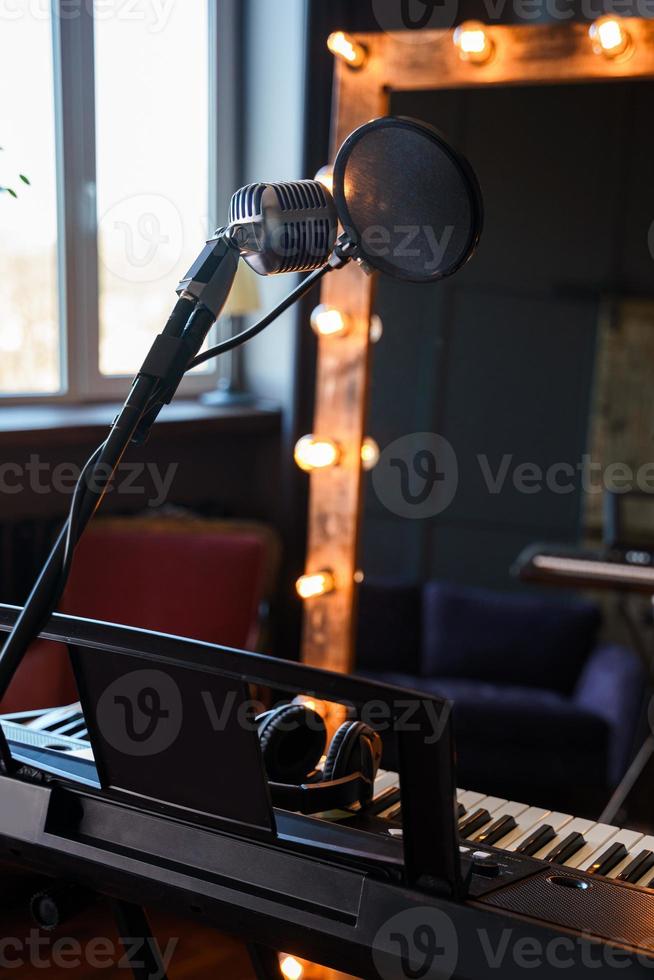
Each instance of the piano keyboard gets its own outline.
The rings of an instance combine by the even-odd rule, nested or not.
[[[654,836],[602,823],[470,791],[460,789],[456,792],[459,808],[459,828],[462,850],[467,852],[477,845],[525,855],[552,864],[654,889]],[[393,824],[389,829],[391,835],[401,837],[401,808],[398,799],[398,774],[380,770],[375,785],[375,801],[383,802],[392,790],[396,791],[394,803],[382,808],[376,807],[376,816]]]
[[[538,859],[551,864],[654,889],[654,837],[629,830],[476,792],[459,789],[457,794],[461,848],[466,853],[476,847],[490,847]],[[79,703],[58,708],[1,716],[0,723],[11,741],[34,747],[56,749],[66,754],[89,759],[93,758],[86,727]],[[397,773],[380,770],[375,783],[373,810],[377,817],[389,823],[388,831],[394,836],[401,837],[401,808]]]
[[[51,749],[79,757],[92,759],[93,757],[87,729],[79,702],[73,704],[47,710],[42,709],[4,715],[0,716],[0,724],[8,740],[25,746],[42,749]]]

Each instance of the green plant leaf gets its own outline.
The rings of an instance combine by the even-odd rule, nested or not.
[[[29,185],[30,185],[30,181],[28,177],[23,174],[19,174],[20,179],[24,184]]]
[[[6,188],[7,193],[11,195],[13,198],[17,198],[17,195],[15,191],[11,188]]]

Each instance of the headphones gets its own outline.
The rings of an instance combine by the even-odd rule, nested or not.
[[[382,742],[378,733],[361,721],[347,721],[338,728],[329,747],[322,772],[317,769],[327,744],[327,730],[323,718],[314,710],[303,704],[284,704],[257,716],[256,722],[263,760],[274,806],[306,814],[348,807],[358,803],[364,807],[372,801],[375,778],[381,762]]]

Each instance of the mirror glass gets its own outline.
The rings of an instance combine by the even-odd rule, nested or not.
[[[384,332],[373,348],[368,431],[383,451],[378,466],[366,475],[360,564],[368,582],[420,583],[432,579],[502,590],[527,589],[510,572],[521,549],[535,541],[598,544],[603,534],[602,504],[604,488],[654,489],[653,459],[654,279],[653,83],[611,81],[572,85],[524,86],[402,93],[393,97],[392,112],[421,119],[437,127],[469,158],[479,177],[485,204],[485,226],[477,255],[450,281],[418,286],[379,277],[376,304]]]

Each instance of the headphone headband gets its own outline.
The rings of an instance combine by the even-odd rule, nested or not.
[[[327,732],[323,719],[317,712],[303,704],[284,704],[262,714],[256,719],[263,760],[268,777],[273,804],[283,809],[308,814],[349,807],[357,803],[364,805],[372,799],[375,778],[381,755],[381,739],[375,731],[360,721],[345,722],[334,735],[321,773],[316,771],[326,746]]]
[[[306,815],[336,809],[352,806],[366,798],[372,791],[372,784],[360,773],[354,773],[339,779],[298,785],[291,785],[269,782],[270,789],[274,805],[282,809],[286,809]]]

